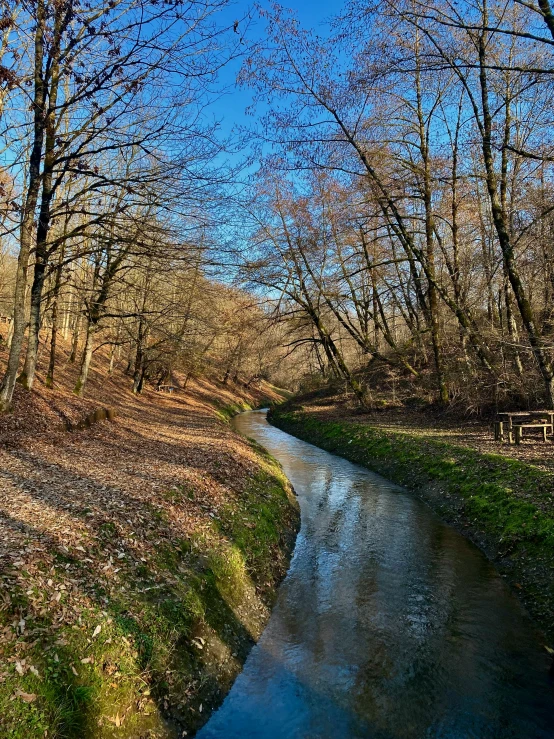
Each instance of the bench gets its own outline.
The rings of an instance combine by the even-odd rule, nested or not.
[[[157,392],[162,392],[173,393],[173,391],[179,389],[175,386],[171,385],[160,385],[156,387]]]
[[[516,443],[520,444],[523,434],[522,428],[540,428],[543,433],[543,439],[546,441],[547,432],[553,433],[554,423],[554,410],[534,410],[532,411],[524,411],[504,412],[498,413],[494,423],[494,434],[495,440],[504,442],[506,433],[509,445],[514,442],[514,433],[516,436]]]
[[[543,440],[545,443],[547,440],[547,431],[549,431],[552,435],[553,431],[553,424],[545,422],[543,423],[519,423],[517,422],[513,424],[513,428],[515,432],[515,442],[518,446],[520,444],[523,437],[523,429],[529,429],[538,428],[542,430]]]

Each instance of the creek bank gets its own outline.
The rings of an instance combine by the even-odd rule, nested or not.
[[[35,433],[21,433],[0,448],[0,736],[12,739],[54,739],[169,738],[192,736],[224,698],[268,619],[278,585],[285,575],[300,521],[295,497],[279,466],[260,448],[237,434],[222,420],[245,406],[258,404],[258,396],[202,379],[183,391],[164,396],[149,390],[140,397],[115,391],[101,402],[118,407],[113,421],[76,429],[70,434],[35,415],[27,418],[20,409],[15,417],[22,429],[35,429]],[[215,408],[233,407],[220,415]],[[14,423],[14,415],[5,418],[6,425]]]
[[[297,407],[300,401],[275,407],[268,416],[270,422],[279,428],[319,447],[362,465],[407,488],[424,500],[441,518],[461,532],[481,548],[512,586],[551,644],[554,638],[554,474],[527,463],[496,454],[484,453],[409,430],[404,431],[379,428],[366,423],[323,418],[308,407]]]

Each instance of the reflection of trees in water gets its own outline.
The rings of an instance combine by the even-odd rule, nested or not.
[[[513,666],[513,642],[520,615],[505,587],[487,560],[468,542],[429,514],[422,505],[402,495],[394,499],[386,494],[381,518],[371,519],[375,572],[366,571],[372,587],[360,589],[356,612],[365,615],[365,622],[357,632],[364,640],[367,651],[360,649],[360,655],[366,655],[359,665],[353,699],[356,713],[394,736],[418,736],[430,726],[451,725],[461,732],[463,725],[480,727],[479,713],[493,723],[502,722],[505,710],[512,716],[515,710],[513,687],[517,687]],[[501,675],[495,665],[498,661],[511,666]],[[528,643],[529,653],[534,652],[534,644]]]

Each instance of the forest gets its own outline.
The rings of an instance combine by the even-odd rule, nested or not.
[[[334,20],[326,38],[304,29],[290,12],[274,5],[260,11],[257,31],[248,42],[219,21],[223,3],[146,3],[142,1],[105,4],[48,3],[4,5],[2,20],[2,253],[0,294],[4,342],[10,349],[0,397],[9,408],[16,379],[29,390],[34,386],[38,354],[47,354],[45,384],[55,383],[57,337],[71,343],[70,361],[80,364],[75,393],[84,393],[93,354],[100,345],[125,364],[136,392],[146,379],[160,382],[176,364],[191,372],[212,362],[237,376],[242,361],[248,380],[286,365],[291,388],[340,379],[364,406],[373,403],[372,388],[411,395],[473,413],[508,403],[552,405],[554,391],[553,344],[554,284],[551,114],[554,23],[548,4],[521,3],[351,3]],[[256,124],[233,141],[218,139],[217,125],[202,116],[222,66],[240,57],[239,84],[248,89],[260,111]],[[224,155],[241,140],[258,162],[246,170]]]
[[[0,0],[0,739],[294,739],[464,737],[535,739],[554,736],[552,682],[554,674],[554,218],[554,4],[546,0],[291,0],[292,7],[263,0]]]
[[[223,369],[225,381],[242,369],[247,383],[267,373],[275,343],[274,329],[260,330],[266,316],[258,300],[226,281],[216,281],[207,274],[215,253],[214,243],[228,216],[222,213],[231,195],[223,189],[231,173],[218,158],[225,145],[201,115],[219,67],[235,53],[220,42],[225,31],[215,19],[223,3],[150,3],[134,2],[82,3],[72,2],[4,5],[2,20],[2,241],[0,300],[3,344],[9,350],[0,393],[4,409],[10,408],[16,381],[29,391],[34,387],[39,356],[45,363],[44,384],[54,387],[60,337],[70,348],[68,362],[77,364],[78,375],[72,391],[83,396],[94,352],[102,348],[110,354],[110,368],[121,362],[132,379],[132,392],[140,392],[145,380],[159,385],[166,382],[174,365],[189,375],[206,373],[213,364]]]
[[[314,370],[343,378],[362,403],[370,402],[373,377],[408,378],[439,404],[459,402],[466,411],[507,401],[553,403],[552,336],[552,257],[551,52],[554,28],[549,4],[526,3],[387,3],[383,4],[351,3],[335,24],[335,35],[328,43],[307,34],[283,11],[269,18],[270,46],[248,60],[242,77],[261,94],[282,105],[268,113],[268,130],[278,146],[279,175],[262,174],[254,214],[258,224],[254,255],[246,265],[254,283],[267,286],[281,297],[278,311],[310,346]]]

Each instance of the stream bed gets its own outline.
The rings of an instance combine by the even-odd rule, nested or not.
[[[197,735],[197,739],[554,739],[554,685],[548,674],[549,661],[535,626],[493,566],[473,544],[438,519],[429,508],[410,493],[371,472],[276,429],[267,422],[265,411],[243,413],[233,421],[238,431],[262,444],[281,464],[299,496],[302,523],[288,575],[282,583],[270,621],[226,699]]]

